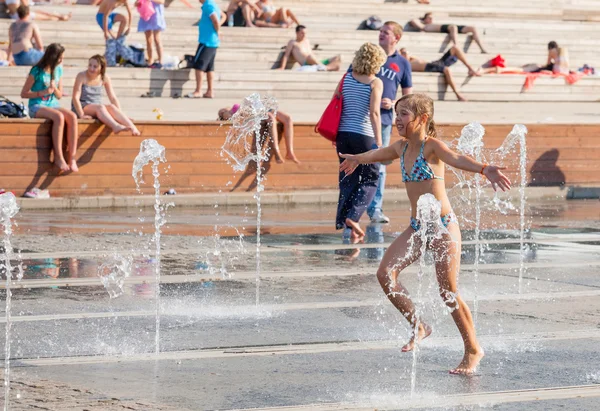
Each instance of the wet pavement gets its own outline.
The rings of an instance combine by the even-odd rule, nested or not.
[[[12,283],[11,370],[11,409],[176,409],[181,410],[270,408],[340,410],[407,409],[600,410],[600,203],[596,201],[534,203],[527,206],[523,273],[519,281],[521,258],[517,213],[511,210],[505,215],[485,209],[482,227],[483,254],[476,265],[471,207],[454,208],[461,217],[463,244],[460,292],[474,311],[478,335],[487,354],[474,377],[449,376],[448,371],[461,360],[461,341],[445,305],[440,300],[432,266],[426,269],[419,304],[435,332],[422,343],[413,369],[413,355],[399,350],[411,334],[407,324],[386,300],[374,276],[386,246],[407,226],[409,214],[405,204],[387,208],[392,224],[368,226],[366,244],[346,244],[333,227],[334,207],[266,208],[263,215],[260,283],[256,282],[255,212],[252,208],[170,209],[163,231],[160,292],[160,354],[155,355],[156,317],[155,279],[152,234],[153,217],[149,210],[54,212],[21,212],[12,242],[21,252],[24,279]],[[419,288],[416,264],[404,271],[402,280],[415,296]],[[6,328],[2,294],[0,328]],[[417,388],[410,392],[414,372]]]

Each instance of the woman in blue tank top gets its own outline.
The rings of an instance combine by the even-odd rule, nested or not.
[[[342,89],[343,101],[342,112],[336,143],[337,153],[360,154],[382,145],[380,109],[383,90],[383,83],[376,76],[382,65],[387,61],[387,56],[380,46],[370,43],[364,43],[356,53],[352,65],[352,70],[344,75]],[[375,164],[365,164],[357,167],[356,171],[350,175],[340,172],[339,177],[339,185],[340,191],[336,219],[336,229],[344,229],[349,232],[352,241],[360,241],[365,235],[359,224],[360,219],[375,196],[379,178],[379,166]],[[335,92],[339,93],[341,82]],[[340,163],[344,160],[339,156]]]

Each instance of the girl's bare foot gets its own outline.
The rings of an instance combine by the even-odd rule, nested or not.
[[[457,95],[457,99],[460,101],[466,102],[467,101],[468,101],[465,97],[461,95]]]
[[[450,374],[455,375],[473,375],[476,371],[478,365],[485,354],[483,350],[480,348],[470,352],[465,352],[463,359],[457,368],[449,371]]]
[[[210,99],[214,98],[214,94],[211,92],[207,92],[201,96],[204,98],[208,98]]]
[[[129,129],[125,126],[121,125],[120,124],[117,128],[113,129],[113,133],[118,135],[120,133],[123,131]]]
[[[141,132],[134,126],[128,129],[131,131],[131,132],[133,136],[137,136],[141,135]]]
[[[406,345],[402,347],[401,352],[408,352],[413,350],[417,341],[419,343],[430,335],[432,331],[431,327],[425,324],[419,324],[418,336],[418,340],[415,340],[415,332],[410,341]]]
[[[63,15],[59,16],[59,20],[62,21],[67,21],[71,19],[72,15],[72,13],[70,13]]]
[[[301,164],[301,163],[297,158],[294,153],[287,152],[285,158],[294,162],[297,164]]]
[[[346,218],[345,222],[346,226],[352,229],[352,235],[361,238],[365,236],[365,234],[358,223],[348,218]]]
[[[74,172],[78,172],[79,170],[75,159],[72,159],[70,163],[70,170]]]
[[[279,164],[285,163],[282,157],[280,152],[278,150],[274,150],[274,154],[276,162]]]
[[[474,76],[478,77],[482,75],[481,74],[479,71],[469,70],[468,73],[469,76]]]
[[[60,169],[60,170],[65,172],[71,170],[68,164],[63,160],[58,160],[53,163]]]

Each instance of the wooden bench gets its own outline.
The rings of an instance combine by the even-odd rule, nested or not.
[[[20,195],[30,187],[48,188],[53,196],[72,196],[114,194],[136,194],[135,185],[131,176],[133,160],[139,151],[140,142],[147,138],[153,138],[166,147],[167,167],[161,167],[161,185],[164,189],[175,188],[179,193],[253,190],[254,173],[250,167],[247,174],[234,172],[219,154],[229,127],[214,123],[162,122],[145,122],[138,124],[143,136],[113,135],[97,122],[83,121],[79,124],[80,142],[78,151],[79,173],[58,174],[50,162],[51,152],[50,123],[37,120],[0,120],[0,179],[4,188]],[[596,185],[600,183],[600,154],[599,125],[531,125],[528,137],[528,183],[535,185]],[[329,142],[314,133],[312,124],[301,123],[295,127],[296,153],[303,164],[299,165],[288,161],[281,165],[269,160],[265,165],[265,186],[267,191],[281,191],[336,188],[338,160],[335,151]],[[512,125],[486,126],[485,143],[488,148],[497,148],[512,129]],[[459,135],[462,125],[441,125],[439,128],[442,140],[451,141]],[[402,187],[398,161],[388,168],[388,187]],[[517,156],[506,159],[509,177],[516,182]],[[453,172],[446,170],[446,180],[449,187],[456,184]],[[153,187],[146,185],[143,192],[150,193]]]

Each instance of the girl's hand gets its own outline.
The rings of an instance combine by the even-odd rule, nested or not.
[[[507,167],[499,167],[491,165],[487,165],[483,171],[483,173],[487,179],[491,182],[493,190],[496,191],[498,186],[502,191],[510,190],[511,186],[511,181],[499,170],[505,170]]]
[[[340,165],[340,166],[339,170],[347,175],[349,175],[353,173],[360,163],[359,162],[356,155],[347,154],[343,154],[339,153],[340,157],[345,159]]]

